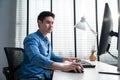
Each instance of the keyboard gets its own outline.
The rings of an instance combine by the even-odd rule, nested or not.
[[[84,68],[94,68],[96,66],[92,64],[91,63],[84,60],[79,61],[81,62],[77,62],[82,64]]]

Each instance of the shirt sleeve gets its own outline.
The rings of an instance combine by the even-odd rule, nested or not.
[[[39,50],[38,45],[39,47],[39,40],[32,38],[27,38],[24,42],[25,55],[27,55],[30,62],[32,64],[36,66],[47,67],[45,68],[50,68],[53,62],[53,61],[46,57],[47,56],[42,55],[40,51]]]
[[[56,62],[62,62],[62,56],[59,56],[55,55],[53,51],[51,51],[51,59]]]

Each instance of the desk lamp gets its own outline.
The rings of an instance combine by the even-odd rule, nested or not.
[[[97,33],[93,30],[84,17],[81,17],[80,23],[79,21],[75,26],[75,28],[82,29],[80,30],[85,30],[86,28],[85,24],[87,24],[88,27],[92,33],[96,36],[97,36]]]
[[[75,28],[83,30],[87,29],[86,28],[86,24],[87,26],[93,34],[95,36],[95,40],[96,42],[96,38],[97,34],[91,27],[86,20],[85,17],[81,17],[80,23],[79,21],[75,26]],[[92,53],[96,52],[95,51],[95,42],[92,48]]]

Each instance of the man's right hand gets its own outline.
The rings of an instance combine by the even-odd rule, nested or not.
[[[72,70],[76,72],[79,72],[77,71],[82,72],[83,72],[83,68],[82,64],[74,62],[68,62],[67,64],[65,63],[66,64],[62,63],[54,62],[52,65],[52,69],[56,70],[60,70],[63,71],[68,72]]]
[[[64,66],[62,71],[67,71],[65,72],[73,70],[75,72],[83,72],[83,66],[79,63],[72,62],[72,63],[65,65]]]

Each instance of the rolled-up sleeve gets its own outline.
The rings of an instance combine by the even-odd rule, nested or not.
[[[62,56],[59,56],[55,55],[53,51],[51,51],[51,59],[56,62],[62,62]]]

